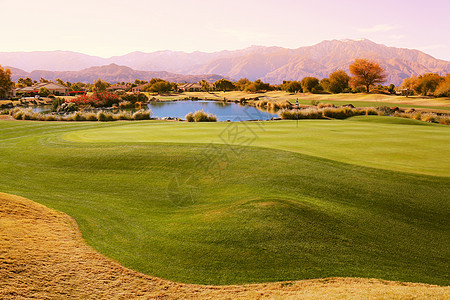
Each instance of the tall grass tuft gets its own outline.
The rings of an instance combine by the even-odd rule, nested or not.
[[[319,110],[315,108],[306,108],[308,109],[292,110],[283,110],[279,112],[280,117],[283,119],[318,119],[322,118],[322,112]]]
[[[332,118],[337,119],[344,119],[357,115],[362,115],[366,113],[365,110],[355,109],[354,109],[347,107],[342,107],[338,108],[324,108],[322,111],[324,117]]]
[[[202,110],[201,110],[193,112],[187,114],[185,117],[186,121],[191,122],[217,122],[217,116],[207,113]]]
[[[133,112],[132,119],[135,120],[149,120],[151,117],[151,112],[150,110],[146,110],[140,109],[142,110],[139,110],[134,113]]]

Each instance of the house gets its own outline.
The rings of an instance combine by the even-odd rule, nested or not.
[[[196,83],[188,83],[178,86],[178,90],[182,92],[190,92],[201,91],[202,87],[200,84]]]
[[[68,95],[69,89],[69,88],[63,85],[57,83],[51,82],[46,82],[44,83],[38,83],[32,86],[20,88],[16,89],[15,93],[36,93],[42,88],[47,88],[52,94],[57,95]]]
[[[139,85],[135,87],[132,88],[132,92],[135,93],[139,93],[144,90],[144,89],[146,85],[147,84],[142,84],[144,85]]]
[[[107,88],[108,91],[113,92],[121,90],[122,91],[127,91],[131,88],[129,86],[125,85],[117,84],[115,84]]]

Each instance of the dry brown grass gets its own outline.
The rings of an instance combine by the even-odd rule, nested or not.
[[[423,284],[394,282],[374,279],[348,278],[333,278],[262,284],[225,286],[209,286],[182,284],[148,276],[128,269],[101,255],[85,244],[74,220],[68,216],[27,199],[16,196],[0,193],[0,299],[101,298],[125,299],[130,298],[158,298],[173,299],[177,298],[228,299],[240,298],[251,299],[321,299],[325,298],[338,299],[421,299],[425,298],[444,299],[450,297],[450,288]]]

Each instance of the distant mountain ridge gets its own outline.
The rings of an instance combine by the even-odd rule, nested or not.
[[[194,83],[203,79],[212,82],[216,81],[224,77],[223,76],[214,74],[196,75],[191,75],[177,74],[164,71],[138,71],[126,66],[121,66],[114,64],[103,66],[99,66],[87,68],[79,71],[50,71],[38,70],[30,72],[15,68],[10,68],[12,72],[12,80],[15,81],[21,77],[29,77],[34,80],[38,80],[42,78],[53,81],[59,78],[64,81],[77,82],[92,83],[99,78],[111,83],[122,82],[132,82],[136,79],[143,80],[149,80],[153,78],[159,78],[173,82],[181,82]]]
[[[299,80],[307,76],[314,76],[320,79],[337,69],[342,69],[348,72],[348,66],[357,58],[369,58],[378,61],[388,74],[387,83],[400,84],[404,78],[428,72],[434,72],[443,75],[450,72],[450,61],[440,60],[418,50],[390,47],[365,39],[360,40],[327,40],[312,46],[290,49],[279,47],[254,46],[239,50],[208,53],[198,51],[190,53],[178,51],[159,51],[150,53],[134,52],[121,56],[105,58],[67,51],[15,52],[8,53],[0,52],[0,65],[12,67],[29,71],[34,70],[64,71],[68,75],[77,77],[68,71],[81,71],[91,74],[86,68],[113,64],[125,66],[134,69],[134,73],[127,69],[122,69],[125,73],[123,78],[136,74],[143,75],[140,71],[155,72],[165,72],[169,74],[198,75],[202,79],[206,79],[203,74],[215,74],[237,80],[244,77],[253,80],[260,79],[273,84],[280,83],[284,80]],[[41,74],[50,74],[43,71],[33,71]],[[24,71],[17,71],[14,75]]]

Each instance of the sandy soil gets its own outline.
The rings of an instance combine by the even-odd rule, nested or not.
[[[425,298],[450,299],[450,288],[423,284],[394,282],[375,279],[349,278],[332,278],[261,284],[226,286],[208,286],[177,283],[145,275],[126,268],[96,252],[84,242],[74,220],[68,216],[27,199],[16,196],[0,193],[0,299],[17,299],[106,298],[122,299],[133,298],[156,298],[173,299],[177,298],[214,299],[300,299],[421,299]]]

